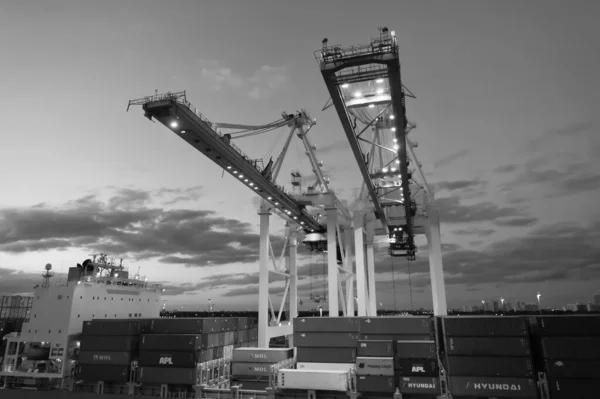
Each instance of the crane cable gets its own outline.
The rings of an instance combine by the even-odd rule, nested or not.
[[[409,284],[410,302],[411,310],[414,310],[413,305],[412,283],[411,276],[411,271],[410,262],[407,257],[408,274],[409,280]]]

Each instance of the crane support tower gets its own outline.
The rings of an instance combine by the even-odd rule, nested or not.
[[[406,97],[415,97],[403,84],[401,79],[398,43],[394,32],[389,32],[387,28],[380,28],[380,35],[372,39],[370,44],[345,47],[328,44],[328,39],[323,39],[321,50],[316,51],[315,55],[331,98],[323,109],[334,106],[362,176],[361,198],[363,207],[354,214],[354,223],[357,287],[365,287],[365,292],[358,288],[358,315],[375,314],[376,310],[373,243],[379,241],[374,237],[384,235],[390,256],[401,256],[413,261],[416,255],[415,234],[426,234],[428,243],[434,314],[445,315],[447,311],[443,273],[438,210],[413,149],[417,145],[408,139],[408,134],[416,126],[409,122],[406,115]]]
[[[307,234],[304,241],[309,247],[328,252],[328,298],[335,297],[335,313],[338,314],[338,298],[342,305],[343,314],[354,314],[354,274],[352,270],[352,244],[350,226],[352,216],[331,190],[315,153],[316,147],[309,141],[308,132],[316,123],[305,110],[291,114],[283,113],[281,119],[266,125],[256,126],[212,122],[198,111],[187,99],[184,91],[153,95],[130,101],[127,109],[133,105],[141,105],[147,118],[156,120],[200,152],[262,198],[260,208],[259,283],[259,347],[268,347],[270,338],[284,335],[292,336],[292,319],[298,314],[297,261],[298,232],[303,231]],[[275,183],[294,134],[302,141],[317,182],[310,186],[306,192],[294,195]],[[248,157],[232,140],[266,132],[285,126],[290,128],[289,135],[277,160],[266,163]],[[270,216],[274,212],[286,221],[285,241],[281,254],[278,258],[269,237]],[[269,274],[284,276],[286,280],[284,292],[279,310],[276,314],[269,292]],[[289,298],[289,317],[287,323],[280,322],[284,306]],[[308,207],[323,209],[326,214],[326,221],[321,217],[321,213],[309,212]],[[232,129],[238,132],[223,133],[222,129]],[[345,296],[342,285],[345,281]]]

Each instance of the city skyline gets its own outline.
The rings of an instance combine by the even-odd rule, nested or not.
[[[573,303],[581,296],[596,293],[600,275],[600,215],[595,205],[600,201],[600,163],[595,155],[600,146],[598,104],[600,59],[594,37],[600,36],[594,17],[600,10],[597,2],[582,1],[566,15],[560,1],[516,3],[476,3],[461,1],[446,4],[379,2],[382,12],[373,13],[373,5],[331,1],[312,8],[286,0],[279,3],[231,1],[207,4],[183,1],[176,6],[131,0],[118,4],[64,0],[53,2],[6,0],[0,18],[0,34],[13,39],[0,43],[7,80],[0,103],[7,114],[0,157],[0,176],[5,185],[0,203],[0,293],[24,293],[40,282],[44,265],[51,262],[57,275],[99,251],[125,258],[125,265],[165,285],[168,302],[189,308],[213,301],[215,308],[240,307],[256,303],[258,276],[258,220],[256,196],[165,129],[146,120],[139,108],[124,112],[128,101],[155,92],[187,90],[189,100],[212,121],[263,125],[279,118],[282,112],[306,108],[318,121],[310,134],[337,195],[352,204],[361,180],[335,111],[321,111],[329,96],[312,52],[320,48],[322,38],[345,45],[367,43],[381,25],[397,32],[404,84],[418,97],[408,101],[407,117],[418,126],[410,136],[429,182],[435,190],[440,210],[448,308],[460,308],[487,297],[533,300],[538,291],[548,306]],[[377,251],[378,303],[431,307],[427,252],[421,236],[416,262],[388,258],[385,246]],[[300,298],[324,291],[323,259],[300,248]],[[281,148],[278,132],[235,141],[252,158],[276,157]],[[308,177],[311,172],[301,144],[294,141],[279,180],[289,188],[290,170],[299,169]],[[277,234],[283,232],[284,222],[274,217],[270,223]],[[274,282],[274,292],[283,290],[280,280]],[[238,18],[249,25],[227,23]],[[278,253],[281,235],[273,241]]]

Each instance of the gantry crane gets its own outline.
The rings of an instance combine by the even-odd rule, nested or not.
[[[283,335],[292,335],[292,324],[281,325],[280,320],[288,292],[290,297],[290,320],[296,316],[298,304],[296,254],[299,230],[303,230],[307,235],[306,242],[328,250],[328,267],[330,278],[329,288],[335,297],[348,305],[343,308],[344,314],[354,314],[354,299],[352,261],[348,224],[352,217],[330,188],[314,152],[315,147],[310,143],[307,133],[316,123],[305,110],[290,114],[284,112],[281,119],[266,125],[255,126],[225,123],[213,123],[203,115],[187,100],[185,91],[148,96],[130,101],[127,109],[133,105],[141,105],[147,118],[157,120],[222,168],[262,198],[260,209],[259,286],[259,346],[268,348],[269,338]],[[276,180],[294,133],[302,141],[317,181],[308,192],[296,195],[287,192]],[[285,126],[290,127],[290,131],[281,153],[275,162],[270,160],[265,166],[263,160],[251,159],[233,143],[233,139],[255,135]],[[269,237],[269,217],[273,211],[286,220],[286,238],[281,257],[277,262]],[[268,290],[269,272],[286,277],[286,284],[279,314],[275,314]],[[327,212],[326,223],[308,211],[307,206],[324,207]],[[343,273],[346,284],[346,297],[344,297],[338,273]],[[287,267],[283,269],[280,261],[285,258]],[[238,130],[230,133],[223,133],[222,129]],[[269,325],[269,312],[270,310],[273,322]],[[338,265],[338,251],[341,259],[342,266]],[[268,269],[272,258],[273,270]]]

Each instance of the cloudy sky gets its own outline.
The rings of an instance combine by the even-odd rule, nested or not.
[[[0,9],[0,42],[2,81],[1,107],[5,116],[0,151],[0,293],[29,292],[48,261],[58,273],[83,260],[91,253],[105,251],[124,259],[131,270],[168,285],[169,305],[203,309],[210,297],[219,309],[256,307],[258,229],[257,202],[253,194],[159,124],[150,123],[139,108],[125,112],[128,100],[158,92],[186,90],[190,101],[214,122],[261,124],[279,119],[281,112],[306,108],[318,121],[310,134],[338,196],[351,200],[360,184],[359,175],[335,111],[320,112],[329,96],[312,52],[320,47],[322,38],[344,45],[367,43],[381,25],[396,31],[399,41],[404,82],[418,97],[408,103],[408,118],[419,126],[411,135],[429,181],[436,188],[443,221],[444,262],[450,308],[490,299],[533,302],[539,290],[546,306],[588,301],[600,286],[600,220],[596,205],[600,200],[599,128],[600,124],[600,59],[598,48],[600,4],[595,1],[470,1],[335,1],[317,2],[283,1],[173,1],[3,0]],[[409,264],[398,257],[392,262],[382,248],[378,257],[378,294],[385,307],[410,307]],[[418,260],[410,265],[413,306],[431,307],[426,251],[421,248]],[[323,292],[323,258],[301,251],[302,297]],[[276,157],[282,146],[281,130],[237,142],[252,157]],[[289,169],[311,171],[300,142],[294,142],[279,181],[289,186]],[[273,233],[283,230],[283,222],[273,218]]]

